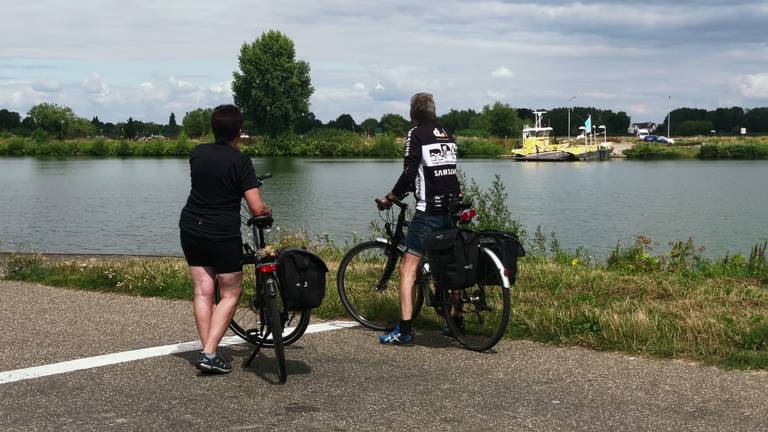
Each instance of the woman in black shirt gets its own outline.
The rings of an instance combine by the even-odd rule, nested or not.
[[[190,269],[194,291],[194,312],[196,324],[203,348],[198,357],[197,365],[203,372],[226,373],[231,372],[231,365],[216,354],[217,348],[235,311],[240,292],[243,275],[242,268],[242,239],[240,231],[240,202],[244,197],[251,212],[255,215],[266,215],[272,213],[262,202],[259,190],[261,183],[256,177],[251,159],[239,151],[238,146],[243,120],[240,110],[235,105],[223,105],[214,109],[211,120],[215,143],[198,145],[190,155],[191,192],[179,220],[181,245]],[[216,283],[222,297],[214,309],[213,302]]]

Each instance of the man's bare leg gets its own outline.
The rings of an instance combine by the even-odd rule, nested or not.
[[[400,265],[400,292],[401,320],[408,321],[413,318],[413,305],[418,266],[419,266],[422,259],[420,256],[406,252],[404,255]]]

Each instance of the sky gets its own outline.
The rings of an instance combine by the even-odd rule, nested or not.
[[[434,94],[439,115],[453,109],[476,109],[499,100],[514,107],[539,108],[590,106],[628,112],[634,122],[661,121],[669,109],[768,106],[768,1],[657,0],[631,1],[401,1],[185,0],[79,0],[68,2],[49,0],[0,0],[0,107],[26,113],[35,103],[50,102],[71,106],[79,116],[117,122],[132,118],[165,123],[172,111],[181,119],[186,111],[232,102],[231,83],[241,45],[274,28],[294,40],[298,58],[309,62],[314,90],[310,109],[325,122],[348,112],[358,122],[390,112],[407,116],[409,96],[422,90]]]

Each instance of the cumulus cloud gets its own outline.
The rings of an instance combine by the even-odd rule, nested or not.
[[[46,78],[36,80],[31,83],[31,87],[35,90],[40,92],[53,93],[59,92],[62,88],[60,83],[54,79]]]
[[[82,86],[85,92],[90,93],[101,93],[105,90],[105,86],[101,78],[98,73],[93,73],[83,82]]]
[[[310,62],[315,93],[311,108],[324,122],[346,111],[356,117],[377,117],[386,112],[408,113],[408,98],[417,91],[429,91],[438,98],[441,109],[476,109],[496,98],[517,107],[562,107],[571,95],[579,94],[578,105],[591,105],[637,113],[645,120],[663,119],[666,96],[672,94],[676,106],[712,106],[725,100],[747,106],[766,95],[764,71],[768,45],[764,34],[768,11],[764,0],[683,0],[675,2],[648,0],[641,6],[627,0],[556,0],[545,2],[526,0],[486,0],[480,3],[457,0],[389,1],[359,0],[353,9],[346,0],[311,2],[251,0],[246,8],[241,0],[222,0],[214,3],[197,0],[164,2],[103,0],[97,9],[89,2],[73,2],[65,7],[53,0],[20,3],[6,12],[0,47],[0,76],[14,77],[14,84],[0,84],[0,103],[13,102],[27,107],[43,98],[118,120],[129,115],[166,121],[168,110],[180,111],[231,100],[230,80],[240,46],[270,27],[281,30],[294,40],[298,57]],[[231,16],[254,25],[231,27]],[[646,106],[644,113],[632,107]]]
[[[742,93],[745,97],[752,98],[768,98],[768,73],[757,73],[759,74],[748,75],[743,78],[741,87]]]
[[[494,78],[514,78],[515,74],[515,73],[506,67],[505,66],[501,66],[492,72],[491,75]]]

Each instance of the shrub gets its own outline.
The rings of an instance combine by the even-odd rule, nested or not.
[[[403,147],[393,135],[387,134],[375,136],[374,141],[369,153],[370,156],[381,158],[398,158],[403,156]]]
[[[21,156],[25,154],[26,150],[24,139],[20,138],[13,138],[7,142],[6,150],[6,154],[10,156]]]
[[[670,147],[652,143],[641,143],[634,146],[630,149],[625,150],[623,153],[628,159],[677,159],[687,156],[685,150],[678,147]]]
[[[99,157],[107,156],[109,152],[108,146],[103,138],[98,138],[88,146],[86,154]]]
[[[768,159],[768,144],[754,142],[754,143],[718,144],[708,144],[702,145],[697,156],[699,159],[738,159],[745,160]]]
[[[504,147],[500,144],[494,142],[489,139],[471,138],[459,138],[457,144],[457,152],[460,157],[472,156],[481,157],[497,157],[504,153],[505,151]]]
[[[507,206],[508,194],[500,175],[496,174],[492,179],[490,186],[485,190],[481,189],[473,178],[467,184],[466,177],[463,172],[459,171],[459,178],[464,196],[465,200],[472,203],[478,213],[475,221],[477,229],[484,230],[495,230],[513,232],[519,237],[521,241],[524,241],[526,234],[518,219],[513,219],[511,209]]]

